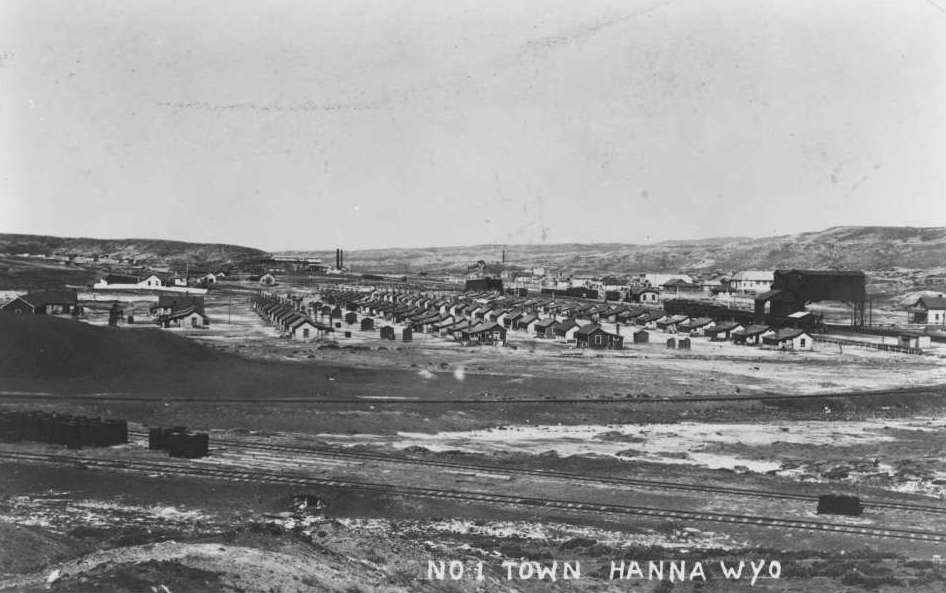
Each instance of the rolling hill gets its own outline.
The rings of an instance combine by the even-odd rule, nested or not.
[[[186,262],[201,267],[212,267],[258,260],[267,253],[254,248],[225,244],[197,243],[151,239],[116,239],[66,238],[50,236],[15,234],[0,234],[0,253],[15,254],[27,253],[48,255],[63,254],[82,256],[111,255],[128,258],[133,257],[142,262],[166,262],[175,261]]]
[[[833,227],[822,231],[762,238],[714,238],[701,240],[671,241],[647,245],[627,244],[482,245],[458,247],[346,251],[345,263],[355,271],[398,273],[444,270],[460,272],[476,260],[499,261],[504,247],[507,253],[507,263],[525,268],[546,265],[569,272],[587,272],[623,274],[648,271],[701,272],[787,268],[884,270],[892,268],[933,269],[946,267],[946,227]],[[305,252],[328,262],[334,262],[334,251]]]

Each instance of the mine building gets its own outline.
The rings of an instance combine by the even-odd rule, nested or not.
[[[763,320],[766,315],[784,318],[793,313],[804,311],[809,302],[834,301],[846,303],[852,308],[851,326],[864,326],[866,321],[865,315],[867,298],[865,273],[861,271],[813,270],[775,270],[772,288],[755,296],[755,315],[757,320]]]

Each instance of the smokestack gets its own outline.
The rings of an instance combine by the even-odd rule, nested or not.
[[[343,268],[344,266],[344,253],[343,249],[340,249],[340,263],[339,268]]]
[[[619,325],[618,323],[616,326],[616,334],[619,335],[620,335],[621,327],[620,323]]]
[[[340,266],[340,249],[336,247],[336,268],[337,270]]]

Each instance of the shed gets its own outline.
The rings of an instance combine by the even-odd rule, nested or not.
[[[632,332],[632,339],[635,344],[645,343],[649,343],[649,332],[644,329],[639,329]]]
[[[374,330],[374,320],[369,317],[363,317],[361,320],[361,328],[363,331]]]
[[[413,333],[412,329],[408,327],[409,328],[404,328],[402,331],[402,341],[404,342],[408,342],[412,341],[412,337]]]
[[[395,340],[396,339],[394,327],[390,326],[384,326],[380,328],[380,335],[381,339]]]

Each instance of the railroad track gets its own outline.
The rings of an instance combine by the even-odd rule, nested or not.
[[[689,395],[677,397],[643,397],[627,398],[607,397],[577,398],[455,399],[429,399],[395,396],[356,396],[349,398],[293,397],[257,398],[161,397],[157,396],[139,396],[127,394],[79,395],[4,391],[0,391],[0,400],[15,402],[30,401],[52,401],[59,402],[72,401],[110,403],[127,402],[150,403],[203,404],[208,405],[231,404],[314,405],[344,405],[370,407],[428,405],[475,406],[504,405],[570,405],[577,404],[611,405],[723,403],[844,398],[864,398],[895,395],[901,397],[946,396],[946,384],[923,387],[868,391],[790,394],[777,394],[769,393],[734,396],[710,395]]]
[[[61,465],[80,465],[85,468],[150,474],[159,473],[178,476],[239,482],[250,482],[310,487],[339,488],[397,496],[504,505],[517,507],[542,508],[585,513],[604,513],[620,516],[634,516],[789,529],[937,543],[946,543],[946,534],[914,529],[869,527],[840,523],[823,522],[800,519],[786,519],[729,513],[687,511],[657,507],[594,503],[574,500],[530,497],[480,492],[392,485],[362,481],[322,478],[264,471],[240,471],[207,467],[197,463],[187,464],[168,461],[124,460],[89,458],[66,454],[49,454],[0,451],[0,460]]]
[[[811,502],[817,502],[818,495],[799,494],[768,490],[703,485],[672,481],[635,478],[604,477],[554,470],[523,468],[506,468],[485,464],[457,463],[359,451],[351,451],[333,447],[286,445],[234,439],[221,439],[212,437],[211,444],[267,451],[329,457],[333,458],[406,464],[427,467],[508,475],[512,476],[525,475],[568,480],[591,484],[641,487],[694,492],[717,495],[730,495]],[[946,515],[946,507],[911,503],[862,501],[865,507],[883,509],[920,512]],[[147,433],[129,430],[129,435],[147,439]]]

